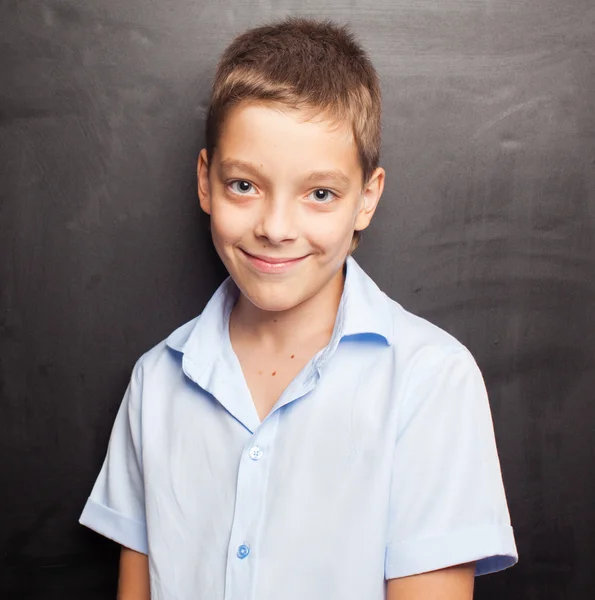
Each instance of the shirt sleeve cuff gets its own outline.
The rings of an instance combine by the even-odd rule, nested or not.
[[[79,519],[79,523],[120,544],[144,554],[148,554],[148,547],[146,527],[145,523],[133,520],[101,504],[96,502],[89,497],[83,511]]]
[[[476,561],[475,575],[478,576],[502,570],[512,566],[519,560],[512,527],[508,525],[486,525],[458,530],[438,536],[401,542],[387,546],[385,569],[385,579],[402,577],[431,571],[469,562]]]

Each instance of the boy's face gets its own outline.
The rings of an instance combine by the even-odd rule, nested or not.
[[[245,297],[261,310],[274,311],[288,310],[330,288],[341,274],[341,268],[348,253],[354,230],[364,230],[369,224],[383,189],[384,171],[378,168],[362,190],[362,171],[355,142],[349,128],[321,120],[306,121],[304,113],[269,103],[244,103],[232,108],[226,116],[209,170],[207,164],[206,149],[201,151],[198,164],[199,194],[202,209],[211,216],[211,228],[214,245],[225,266]]]

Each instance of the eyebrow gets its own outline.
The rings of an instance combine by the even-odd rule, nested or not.
[[[230,171],[236,169],[264,179],[268,181],[268,178],[253,164],[249,162],[237,159],[225,159],[220,164],[220,170],[224,175]],[[332,181],[341,186],[349,187],[351,182],[348,176],[338,169],[329,171],[312,171],[305,177],[305,181],[313,181],[317,180]]]
[[[306,181],[318,180],[333,181],[338,185],[342,186],[349,187],[351,182],[349,178],[342,171],[338,170],[334,170],[332,171],[313,171],[306,177]]]
[[[241,171],[246,172],[255,176],[264,178],[264,176],[255,165],[245,161],[236,159],[224,159],[220,164],[220,169],[221,173],[225,174],[232,170],[237,170]]]

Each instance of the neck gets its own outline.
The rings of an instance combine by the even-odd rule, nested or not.
[[[265,311],[255,306],[241,292],[231,315],[229,328],[251,340],[255,344],[275,350],[282,350],[290,346],[293,347],[302,340],[310,340],[320,336],[327,337],[327,344],[332,334],[344,284],[344,270],[340,269],[338,273],[314,296],[296,306],[284,311]]]

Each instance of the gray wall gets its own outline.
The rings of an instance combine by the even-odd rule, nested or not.
[[[521,559],[514,569],[476,580],[476,599],[591,599],[595,592],[594,367],[595,251],[595,1],[586,0],[235,1],[17,0],[0,2],[0,541],[2,598],[114,598],[116,547],[76,523],[104,455],[111,426],[135,358],[199,311],[223,276],[196,200],[195,160],[202,143],[206,99],[216,58],[235,33],[276,16],[314,13],[350,22],[370,52],[382,78],[385,104],[383,164],[388,172],[387,188],[376,218],[356,258],[391,296],[459,337],[475,354],[487,380],[507,494]]]

